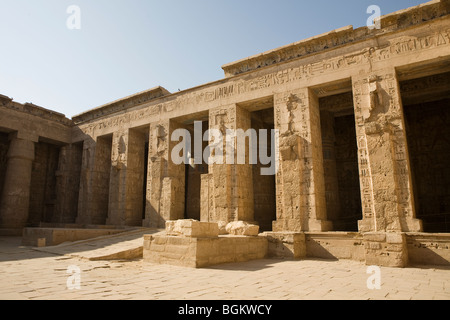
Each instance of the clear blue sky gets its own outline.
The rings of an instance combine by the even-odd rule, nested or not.
[[[0,0],[0,93],[8,96],[21,103],[30,102],[62,113],[70,117],[119,98],[160,85],[172,92],[189,88],[223,78],[222,65],[252,55],[348,25],[359,27],[365,25],[369,16],[366,12],[369,5],[378,5],[385,14],[426,2],[426,0],[267,0],[88,0]],[[65,24],[70,15],[66,11],[70,5],[77,5],[81,10],[81,30],[69,30]]]

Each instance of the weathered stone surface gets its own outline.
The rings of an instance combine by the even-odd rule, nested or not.
[[[388,267],[405,267],[409,264],[408,251],[406,237],[405,233],[386,233],[380,232],[378,233],[373,233],[365,234],[364,238],[366,257],[365,257],[367,265],[372,265]]]
[[[124,230],[116,229],[91,229],[87,228],[83,229],[81,228],[77,229],[67,228],[26,228],[23,230],[22,245],[27,246],[39,247],[44,246],[55,246],[67,242],[72,242],[81,240],[85,240],[102,236],[117,234],[124,232]]]
[[[358,261],[365,261],[366,257],[363,235],[358,233],[336,232],[315,233],[309,232],[305,234],[306,236],[306,243],[307,257],[314,258],[329,259],[333,260],[338,259],[346,259]]]
[[[381,17],[381,29],[346,27],[225,65],[225,79],[172,94],[163,88],[157,87],[110,103],[76,116],[73,121],[60,114],[29,103],[21,104],[0,94],[0,234],[18,234],[25,227],[50,222],[165,228],[166,222],[188,218],[216,224],[209,226],[192,222],[170,225],[170,232],[185,237],[216,237],[221,234],[257,236],[259,228],[234,221],[255,221],[263,230],[284,234],[306,233],[307,254],[332,258],[347,257],[361,261],[361,250],[369,263],[397,266],[406,265],[410,248],[416,261],[426,261],[418,255],[446,257],[445,242],[439,241],[435,250],[432,239],[419,240],[427,249],[410,244],[405,248],[404,232],[449,232],[450,174],[447,165],[450,161],[449,134],[448,88],[450,83],[450,17],[448,0],[436,0]],[[279,133],[277,137],[264,142],[262,150],[255,150],[235,136],[227,137],[230,145],[220,144],[216,135],[239,130],[261,139],[263,129]],[[180,128],[200,137],[186,153],[187,163],[177,164],[171,156],[179,142],[171,138]],[[296,256],[298,242],[286,236],[272,236],[271,253]],[[275,175],[267,177],[257,171],[268,168],[260,159],[250,164],[250,152],[277,155]],[[218,143],[208,160],[198,159],[208,144]],[[358,236],[349,235],[329,235],[327,231],[359,232]],[[222,161],[209,161],[219,155],[224,150]],[[241,146],[246,152],[242,158],[237,154]],[[155,251],[163,250],[164,246],[155,243]],[[173,243],[185,241],[174,236]],[[233,248],[224,246],[224,255]],[[171,248],[174,257],[180,248]]]
[[[214,238],[199,238],[185,237],[163,236],[149,236],[144,236],[144,252],[143,250],[144,261],[152,263],[173,265],[194,268],[202,268],[214,265],[237,262],[242,262],[265,258],[267,254],[268,246],[267,239],[260,237],[247,237],[225,236]]]
[[[439,265],[450,266],[450,234],[416,233],[407,233],[407,244],[409,260],[411,264],[426,265]]]
[[[219,221],[218,223],[219,231],[219,235],[224,235],[228,234],[227,229],[226,231],[226,227],[228,223],[224,221]]]
[[[269,257],[285,258],[292,259],[300,259],[306,257],[306,238],[304,233],[291,233],[287,232],[283,233],[270,232],[266,232],[261,235],[267,238],[269,244],[268,249],[268,253]]]
[[[173,236],[180,236],[196,238],[214,238],[219,236],[219,227],[217,223],[200,222],[195,220],[179,220],[175,221],[166,221],[166,231],[168,235]]]
[[[236,222],[231,222],[226,225],[226,229],[227,233],[231,235],[250,236],[257,236],[259,233],[259,226],[247,223],[248,222],[240,221],[234,221]]]

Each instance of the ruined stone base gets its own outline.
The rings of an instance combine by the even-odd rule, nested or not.
[[[232,236],[222,236],[215,238],[199,238],[172,236],[160,236],[144,235],[144,249],[143,254],[145,262],[160,264],[167,264],[171,265],[195,268],[200,268],[227,263],[244,262],[252,260],[262,259],[266,257],[268,243],[266,238],[258,237]]]
[[[372,233],[365,233],[363,238],[365,246],[366,262],[367,265],[374,265],[384,267],[398,267],[402,268],[408,266],[408,255],[406,235],[402,233],[394,233],[374,232]]]
[[[268,239],[268,256],[270,257],[288,259],[300,259],[306,257],[306,239],[304,233],[284,232],[266,232],[261,235]]]
[[[166,221],[166,235],[144,235],[144,243],[143,256],[145,262],[160,264],[165,264],[195,268],[199,268],[226,263],[242,262],[265,258],[267,254],[268,242],[266,238],[254,236],[235,236],[229,235],[219,236],[219,230],[218,223],[201,222],[193,220]]]

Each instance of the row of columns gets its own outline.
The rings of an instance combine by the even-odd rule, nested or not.
[[[22,229],[27,226],[29,219],[31,187],[33,166],[35,159],[35,154],[36,144],[39,143],[39,137],[20,131],[9,134],[9,142],[5,174],[3,182],[2,194],[0,196],[0,229],[9,234],[21,234]],[[77,194],[79,182],[79,170],[77,170],[78,156],[80,153],[74,145],[64,145],[59,148],[59,153],[58,168],[54,173],[56,177],[56,195],[55,210],[51,222],[60,223],[69,223],[74,222],[75,214],[74,209],[77,199]]]
[[[170,158],[172,148],[179,142],[171,142],[171,133],[182,126],[175,121],[168,120],[150,124],[147,130],[126,129],[117,131],[110,137],[101,137],[84,141],[81,168],[78,204],[77,223],[135,226],[164,227],[165,220],[183,219],[185,204],[185,165],[174,165]],[[399,85],[394,69],[388,69],[369,75],[352,77],[358,149],[363,217],[358,229],[363,232],[378,231],[422,231],[421,222],[415,218],[409,159]],[[274,94],[275,127],[280,133],[280,163],[276,178],[277,219],[273,224],[274,231],[327,231],[333,228],[327,217],[323,151],[318,97],[308,87]],[[211,164],[208,174],[202,176],[201,199],[201,219],[205,221],[227,221],[240,220],[253,222],[254,218],[252,165]],[[38,140],[29,140],[13,137],[10,143],[7,168],[0,208],[0,227],[12,228],[26,225],[29,202],[31,171],[34,156],[34,144]],[[228,129],[251,129],[251,116],[249,111],[234,104],[210,110],[209,115],[209,129],[217,129],[223,132]],[[145,165],[145,143],[148,139],[149,143],[146,193],[143,193]],[[60,154],[70,153],[66,147]]]
[[[423,230],[421,221],[415,218],[414,201],[402,103],[398,80],[394,69],[387,69],[368,75],[352,77],[358,149],[358,155],[363,213],[363,218],[359,223],[359,232],[415,232]],[[320,113],[317,95],[306,87],[292,92],[275,95],[275,125],[280,131],[281,136],[280,141],[281,169],[277,175],[277,220],[274,224],[274,231],[325,231],[332,230],[332,225],[327,219],[324,177],[323,169],[324,165],[320,127]]]

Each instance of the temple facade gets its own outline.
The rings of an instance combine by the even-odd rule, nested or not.
[[[306,252],[320,257],[319,247],[326,248],[324,256],[355,258],[385,265],[402,266],[412,261],[423,263],[427,253],[447,262],[450,226],[450,63],[450,1],[440,0],[383,16],[380,29],[346,27],[225,65],[223,79],[176,93],[158,87],[113,102],[68,119],[64,115],[30,104],[20,104],[5,96],[0,96],[0,229],[2,234],[20,234],[24,228],[50,224],[57,225],[136,226],[163,228],[168,220],[191,219],[207,222],[243,221],[259,225],[260,231],[277,234],[306,234]],[[202,136],[213,128],[221,131],[255,129],[259,139],[263,129],[279,133],[275,148],[269,135],[265,146],[268,156],[276,150],[278,170],[272,175],[261,175],[262,162],[238,164],[198,162],[175,164],[171,156],[172,151],[180,142],[171,138],[178,128]],[[193,140],[191,155],[214,141]],[[446,248],[435,248],[429,243],[445,243]]]

